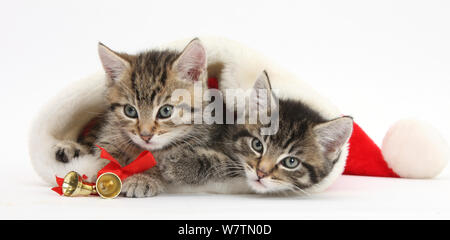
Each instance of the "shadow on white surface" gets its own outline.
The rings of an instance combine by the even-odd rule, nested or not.
[[[120,197],[115,199],[106,200],[95,196],[70,198],[57,195],[31,171],[25,171],[27,178],[15,174],[8,182],[2,182],[0,186],[4,193],[0,201],[0,218],[5,219],[143,219],[381,219],[450,218],[450,192],[449,188],[450,180],[446,178],[427,180],[419,180],[384,178],[345,176],[340,177],[336,183],[324,193],[307,196],[285,197],[278,197],[251,195],[225,195],[201,193],[197,194],[164,194],[151,198],[145,198],[141,199]]]

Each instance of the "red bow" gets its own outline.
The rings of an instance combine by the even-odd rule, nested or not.
[[[122,168],[118,161],[111,156],[108,152],[99,146],[96,146],[101,149],[101,153],[100,158],[105,159],[111,161],[111,162],[98,172],[97,177],[104,173],[109,172],[116,174],[122,181],[131,175],[142,172],[153,167],[157,164],[152,154],[148,151],[143,151],[133,162]]]
[[[118,161],[111,156],[106,150],[97,145],[101,150],[100,158],[105,159],[111,162],[108,164],[98,172],[97,177],[104,173],[108,172],[116,174],[122,181],[131,175],[139,173],[154,167],[157,163],[150,151],[143,151],[133,162],[122,168]],[[57,187],[51,189],[61,195],[63,195],[62,186],[64,179],[56,176]],[[84,174],[82,177],[84,180],[88,178]],[[91,185],[95,185],[95,183],[85,183]]]

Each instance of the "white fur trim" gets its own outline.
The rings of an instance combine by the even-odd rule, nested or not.
[[[31,160],[35,169],[40,176],[49,183],[54,184],[54,176],[68,170],[66,165],[57,163],[54,159],[53,145],[60,140],[75,140],[79,132],[93,116],[92,112],[100,112],[106,109],[103,94],[105,90],[105,73],[100,73],[75,83],[59,94],[41,110],[31,129],[29,145]],[[209,72],[219,78],[219,85],[220,89],[235,88],[251,89],[255,81],[263,70],[267,70],[273,89],[280,90],[279,98],[291,98],[300,100],[322,114],[327,119],[332,119],[341,116],[340,111],[327,99],[318,94],[310,85],[294,76],[282,68],[271,62],[258,53],[236,42],[224,38],[210,37],[201,37],[200,39],[207,51]],[[329,176],[312,190],[316,191],[323,190],[330,186],[343,172],[348,149],[345,145],[342,149],[341,156]],[[191,39],[177,41],[162,47],[177,49],[181,51]],[[80,173],[84,173],[84,169],[91,169],[89,165],[84,167],[85,161],[77,161],[72,164],[72,168],[80,169]],[[224,67],[219,72],[215,65]]]
[[[388,164],[399,176],[407,178],[432,178],[438,175],[444,168],[450,158],[450,150],[449,146],[439,132],[427,123],[421,121],[410,119],[398,121],[391,127],[384,138],[382,146],[382,152],[385,159]]]
[[[80,174],[87,174],[88,170],[94,168],[86,161],[76,161],[72,164],[63,164],[55,160],[55,154],[54,145],[61,140],[76,140],[83,127],[94,117],[96,113],[102,112],[106,109],[106,105],[104,101],[105,76],[102,72],[76,82],[70,85],[47,103],[34,120],[30,130],[29,139],[29,152],[32,164],[38,175],[51,184],[55,184],[55,175],[62,177],[68,172],[76,169],[80,170]]]
[[[223,64],[223,68],[219,75],[219,89],[226,89],[241,88],[251,90],[256,80],[265,69],[268,73],[272,87],[275,91],[280,90],[279,98],[291,98],[300,100],[322,114],[326,119],[333,119],[342,115],[339,109],[326,98],[320,95],[308,84],[281,67],[267,59],[262,55],[248,47],[242,45],[234,41],[218,37],[201,37],[200,39],[206,48],[208,57],[208,66],[219,64]],[[182,50],[187,43],[189,43],[190,39],[185,39],[168,44],[165,47],[178,50]]]

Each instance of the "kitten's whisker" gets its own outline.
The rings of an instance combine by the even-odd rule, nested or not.
[[[311,194],[299,187],[295,185],[291,184],[291,187],[294,189],[291,189],[295,191],[296,190],[301,192],[308,196],[312,195]]]

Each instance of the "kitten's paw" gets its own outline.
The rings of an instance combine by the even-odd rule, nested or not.
[[[146,174],[135,174],[125,179],[123,183],[122,189],[122,193],[127,197],[140,198],[147,197],[151,197],[156,195],[162,191],[162,184],[157,180]]]
[[[87,147],[73,141],[61,141],[54,146],[55,154],[55,159],[60,162],[67,163],[74,158],[76,158],[83,155],[88,154],[88,150]]]

